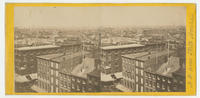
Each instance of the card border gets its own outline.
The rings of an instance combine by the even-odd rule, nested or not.
[[[5,87],[5,91],[6,95],[125,95],[129,96],[132,95],[147,96],[151,95],[149,96],[155,95],[153,96],[168,95],[196,95],[196,4],[192,3],[6,3],[5,10],[5,30],[6,28],[5,35],[6,40],[5,61],[5,83],[6,83]],[[14,90],[14,7],[20,7],[24,6],[28,7],[30,6],[39,7],[48,7],[52,6],[61,7],[88,7],[109,6],[181,6],[186,7],[187,11],[186,20],[186,92],[108,92],[88,93],[16,93]]]

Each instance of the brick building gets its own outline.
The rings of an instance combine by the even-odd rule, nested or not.
[[[159,51],[155,52],[144,52],[133,54],[123,55],[122,58],[122,63],[123,69],[122,76],[123,74],[123,79],[121,82],[120,86],[118,86],[122,91],[137,92],[154,92],[159,91],[163,92],[178,91],[174,89],[173,90],[173,86],[178,84],[173,82],[174,80],[172,79],[178,79],[173,76],[173,75],[177,73],[176,71],[180,69],[180,64],[175,62],[179,62],[179,60],[177,57],[173,57],[173,52],[162,51]],[[185,79],[183,78],[182,78],[178,80]],[[167,58],[170,57],[171,59]]]
[[[63,49],[59,49],[61,48],[59,46],[51,45],[44,45],[46,46],[41,46],[25,47],[15,48],[15,69],[16,73],[21,74],[28,74],[37,72],[37,67],[36,67],[37,65],[36,56],[41,55],[49,54],[58,53],[63,51]]]
[[[60,53],[64,53],[65,51],[69,52],[74,51],[72,52],[80,51],[81,49],[81,44],[66,44],[68,45],[65,44],[65,45],[56,46],[58,45],[51,45],[37,46],[25,47],[15,48],[14,59],[15,57],[15,72],[19,74],[27,74],[36,73],[37,71],[37,63],[36,56],[42,55],[53,54]]]
[[[101,63],[101,69],[103,73],[107,74],[119,72],[122,72],[122,60],[121,55],[137,53],[147,51],[157,50],[161,50],[165,49],[166,46],[165,43],[160,43],[158,44],[152,44],[144,45],[136,44],[132,44],[116,46],[111,46],[101,47],[101,59],[100,57]]]
[[[82,62],[82,56],[81,52],[70,52],[72,53],[67,52],[67,53],[54,54],[50,54],[46,55],[37,56],[37,58],[38,80],[37,86],[41,89],[42,89],[46,92],[59,92],[60,82],[60,76],[59,72],[61,69],[72,70],[74,67]]]

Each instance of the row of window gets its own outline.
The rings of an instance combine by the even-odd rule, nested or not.
[[[142,84],[139,85],[138,83],[135,83],[131,81],[124,79],[122,82],[123,85],[128,88],[131,89],[135,90],[137,92],[143,92],[144,90],[144,88]],[[143,83],[143,79],[139,79],[141,80],[141,83]]]
[[[42,73],[38,73],[38,79],[41,79],[47,82],[50,80],[50,76],[46,74]]]
[[[37,61],[38,65],[46,67],[50,67],[50,61],[41,59],[38,59]]]
[[[60,80],[69,81],[71,81],[71,76],[64,74],[60,73],[59,76]]]
[[[50,74],[50,68],[44,66],[38,65],[37,67],[39,75],[41,73]]]
[[[53,53],[58,53],[63,51],[63,49],[48,49],[44,50],[40,50],[34,51],[36,50],[24,52],[18,53],[18,55],[23,56],[36,55],[41,55]]]
[[[170,86],[170,85],[163,84],[157,83],[157,89],[159,89],[165,91],[171,91]]]
[[[133,79],[134,81],[135,77],[135,74],[128,72],[123,71],[122,73],[123,77],[130,78],[128,79]]]
[[[129,78],[134,79],[134,75],[135,76],[143,77],[144,73],[144,71],[137,68],[136,69],[136,73],[133,72],[135,71],[130,72],[126,70],[124,71],[123,69],[122,75],[125,77]]]
[[[144,50],[143,46],[142,48],[136,48],[124,49],[114,50],[105,52],[103,52],[108,54],[106,55],[117,54],[123,54],[134,53],[138,51],[143,51]]]
[[[51,68],[59,69],[58,68],[59,64],[57,63],[51,62]]]
[[[80,78],[78,78],[71,76],[63,74],[60,74],[59,78],[62,84],[70,83],[75,83],[79,84],[84,85],[86,84],[86,80],[84,80]],[[69,84],[67,84],[67,85],[68,85]]]
[[[72,83],[71,87],[73,91],[78,91],[85,92],[86,91],[86,87],[82,85],[74,83]]]
[[[149,73],[145,72],[145,77],[150,79],[151,81],[151,79],[156,80],[156,77],[154,74]],[[159,76],[157,79],[159,80],[160,78]]]
[[[59,73],[58,70],[54,70],[52,68],[50,73],[53,77],[53,75],[57,77],[58,77]]]
[[[136,71],[135,70],[135,66],[134,66],[131,64],[130,64],[123,62],[122,65],[123,71],[132,72]]]
[[[149,73],[145,73],[146,80],[147,79],[152,80],[156,80],[157,79],[159,81],[166,82],[170,84],[171,82],[172,84],[172,80],[169,78],[156,75]]]
[[[150,87],[156,89],[157,88],[159,90],[167,91],[171,91],[170,86],[170,85],[163,84],[159,83],[154,83],[156,82],[146,80],[145,83],[145,87],[148,87],[146,88]],[[147,89],[147,91],[148,91],[148,90]]]
[[[139,79],[137,75],[136,77],[136,82],[137,82],[141,84],[145,83],[144,82],[144,79],[142,78]]]
[[[125,58],[122,58],[122,63],[125,65],[129,65],[135,67],[144,68],[144,63],[139,61]]]
[[[145,86],[147,86],[155,88],[156,87],[156,83],[152,81],[146,80],[145,82]]]
[[[46,49],[46,50],[32,51],[25,52],[24,55],[40,55],[52,53],[61,52],[61,49]]]
[[[60,80],[59,85],[60,87],[68,89],[71,89],[71,82],[67,82],[67,81]]]

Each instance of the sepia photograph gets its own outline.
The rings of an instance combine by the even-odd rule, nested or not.
[[[48,6],[23,6],[14,7],[14,92],[19,93],[66,93],[81,92],[79,93],[100,92],[186,92],[186,7],[182,6],[102,6],[80,7]]]

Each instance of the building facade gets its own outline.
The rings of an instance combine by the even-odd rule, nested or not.
[[[60,83],[62,79],[61,80],[60,69],[68,71],[74,68],[74,67],[82,62],[82,56],[81,52],[75,52],[77,53],[66,54],[68,53],[57,54],[53,54],[37,56],[37,60],[38,76],[38,82],[37,86],[47,92],[59,92],[60,86],[63,83]]]
[[[174,91],[172,87],[173,87],[173,77],[167,76],[162,75],[151,72],[145,71],[145,92],[158,92],[156,91],[163,92],[170,92]]]
[[[59,81],[60,79],[59,84],[60,82],[59,88],[59,92],[86,92],[87,90],[87,79],[85,78],[78,77],[74,75],[70,74],[68,74],[60,72],[59,77],[60,77]]]
[[[123,55],[122,58],[122,64],[123,68],[122,71],[123,78],[121,82],[121,85],[130,91],[137,92],[166,92],[177,91],[181,89],[184,89],[184,86],[182,85],[183,88],[176,88],[181,86],[179,85],[185,83],[183,82],[177,84],[178,80],[183,81],[184,81],[185,78],[180,76],[177,76],[177,71],[173,70],[173,68],[175,67],[171,67],[171,68],[173,75],[169,74],[170,71],[167,69],[170,69],[168,63],[170,64],[168,60],[168,56],[172,56],[174,52],[159,51],[156,52],[143,52],[135,54]],[[162,73],[158,72],[161,71]],[[178,68],[177,66],[176,70]]]
[[[143,53],[139,53],[131,55],[123,55],[122,58],[122,67],[123,65],[122,73],[123,79],[121,83],[122,85],[134,92],[143,92],[144,90],[144,64],[146,64],[142,61],[133,59],[132,57],[137,56],[147,55],[146,54],[146,52],[141,52]]]

